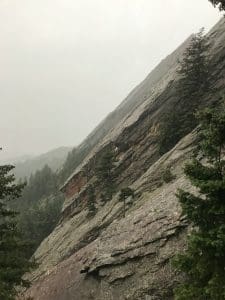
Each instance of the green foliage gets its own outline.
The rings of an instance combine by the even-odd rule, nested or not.
[[[25,273],[30,271],[35,265],[35,263],[28,260],[28,255],[30,244],[24,241],[18,228],[16,220],[17,214],[6,206],[6,203],[19,197],[24,186],[22,185],[15,184],[15,176],[10,173],[14,167],[9,165],[4,166],[0,166],[0,299],[9,300],[15,299],[17,293],[16,291],[16,287],[25,287],[29,286],[29,281],[24,280],[22,277]]]
[[[170,168],[166,168],[162,173],[162,180],[166,183],[168,183],[175,179],[175,175],[173,175]]]
[[[21,206],[27,207],[27,205],[31,205],[36,203],[36,202],[42,198],[43,198],[47,197],[56,192],[57,188],[57,175],[46,165],[42,170],[38,170],[35,174],[30,176],[29,180],[26,185],[22,194],[20,207],[18,207],[18,210]]]
[[[59,220],[63,201],[63,198],[61,194],[57,194],[47,199],[43,199],[32,205],[22,212],[19,219],[19,226],[25,238],[33,242],[29,250],[29,255],[31,256],[40,244],[53,230],[57,224]]]
[[[218,7],[221,11],[224,10],[225,10],[225,0],[209,0],[214,6],[218,6]]]
[[[123,201],[127,198],[131,196],[132,197],[134,197],[134,193],[133,189],[132,189],[128,187],[124,188],[122,188],[120,192],[119,199],[121,201]]]
[[[96,206],[96,201],[95,192],[93,186],[91,185],[88,189],[87,194],[88,192],[88,215],[89,217],[93,217],[96,213],[97,209]]]
[[[187,300],[192,299],[201,300],[205,299],[210,300],[220,300],[225,299],[225,201],[225,160],[222,160],[225,143],[225,110],[215,111],[207,109],[197,115],[200,120],[200,131],[202,139],[199,145],[199,150],[206,160],[204,164],[196,158],[190,163],[185,166],[185,173],[191,182],[199,191],[199,195],[195,195],[186,191],[180,190],[177,195],[182,207],[183,213],[193,225],[193,229],[188,239],[188,243],[186,252],[178,255],[174,260],[174,264],[178,270],[184,272],[187,277],[185,283],[180,285],[175,291],[175,300]]]
[[[184,54],[183,60],[180,63],[180,67],[178,71],[180,78],[177,87],[178,100],[167,114],[165,114],[164,119],[160,127],[159,144],[159,150],[160,154],[163,154],[170,150],[184,136],[193,130],[197,124],[197,120],[195,117],[195,112],[199,107],[202,98],[209,88],[209,74],[208,47],[209,49],[208,41],[202,29],[199,33],[194,36],[191,41]]]
[[[130,147],[129,143],[123,142],[121,142],[115,145],[119,148],[119,150],[122,152],[126,152]]]
[[[98,181],[100,185],[103,189],[102,194],[102,199],[104,202],[111,199],[113,194],[115,191],[115,175],[113,169],[114,169],[115,157],[114,153],[112,149],[107,149],[103,154],[100,159],[96,168],[96,173]]]
[[[31,176],[24,189],[19,202],[20,203],[14,202],[12,207],[20,212],[18,220],[18,225],[23,234],[25,238],[32,242],[32,246],[30,247],[29,252],[30,256],[32,255],[39,245],[43,239],[49,235],[56,225],[59,220],[63,199],[62,195],[58,191],[58,179],[56,174],[46,165],[42,170],[36,172],[35,174]]]
[[[199,32],[192,37],[190,44],[185,51],[183,59],[180,63],[180,68],[178,69],[178,73],[181,77],[179,83],[178,90],[181,98],[189,99],[190,103],[193,97],[195,99],[200,95],[207,90],[208,86],[209,68],[208,56],[207,53],[209,49],[209,44],[207,36],[204,35],[204,29],[202,28]]]

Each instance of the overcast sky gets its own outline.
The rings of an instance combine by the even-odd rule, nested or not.
[[[192,33],[204,26],[208,29],[217,22],[221,14],[206,0],[81,0],[0,0],[0,139],[0,144],[4,149],[0,157],[13,156],[45,152],[53,148],[66,145],[76,145],[111,111],[116,107],[131,90],[136,85],[150,72],[157,63],[172,51]]]

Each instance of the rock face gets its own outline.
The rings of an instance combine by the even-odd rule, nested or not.
[[[93,299],[102,300],[173,299],[172,292],[173,288],[181,278],[174,271],[170,264],[170,260],[173,255],[185,247],[186,236],[189,226],[181,214],[181,210],[175,195],[177,188],[181,188],[195,192],[183,175],[183,163],[190,158],[196,139],[196,132],[194,131],[182,139],[172,150],[160,157],[157,150],[158,128],[164,112],[172,105],[177,98],[176,91],[176,76],[177,60],[183,53],[186,43],[160,64],[152,74],[128,96],[115,113],[126,107],[126,113],[124,112],[117,126],[108,127],[107,132],[92,148],[82,163],[75,171],[62,188],[67,197],[62,213],[61,222],[49,236],[42,243],[35,254],[40,263],[39,268],[30,276],[33,281],[32,286],[23,297],[31,297],[36,300],[80,300]],[[109,147],[113,150],[117,159],[117,173],[116,182],[118,189],[128,186],[134,190],[134,198],[127,201],[125,218],[123,210],[123,203],[119,201],[118,192],[103,207],[97,198],[97,214],[91,218],[87,216],[87,189],[90,184],[94,185],[98,196],[102,188],[96,184],[95,168],[100,156]],[[225,19],[222,19],[212,30],[209,34],[213,67],[213,95],[206,95],[204,105],[218,101],[225,88]],[[173,173],[170,182],[163,182],[163,171],[169,169]],[[99,134],[98,128],[91,135]]]

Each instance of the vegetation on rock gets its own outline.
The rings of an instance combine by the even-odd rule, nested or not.
[[[162,180],[166,183],[168,183],[175,179],[176,177],[173,173],[172,175],[171,168],[165,168],[167,169],[163,170],[162,175]]]
[[[170,150],[184,136],[193,130],[197,124],[197,120],[195,117],[195,112],[199,107],[204,94],[209,88],[209,71],[208,48],[209,50],[208,40],[204,33],[203,28],[200,32],[194,35],[189,45],[184,54],[183,60],[180,63],[180,67],[178,70],[178,74],[180,78],[177,85],[178,100],[171,109],[165,116],[160,128],[159,145],[159,150],[160,154],[163,154]]]
[[[104,202],[111,199],[113,194],[115,191],[115,184],[114,163],[116,162],[115,155],[112,149],[107,149],[102,155],[97,165],[96,170],[96,174],[98,182],[102,188],[102,192],[101,197],[103,202]]]
[[[204,159],[204,163],[195,157],[192,162],[186,165],[185,170],[186,175],[197,189],[199,193],[195,194],[179,189],[178,196],[184,214],[193,227],[192,231],[188,239],[187,249],[185,253],[176,256],[174,263],[178,270],[184,272],[187,277],[185,283],[180,285],[175,291],[175,299],[178,300],[194,299],[199,300],[203,299],[214,300],[220,300],[225,299],[225,201],[225,161],[223,158],[225,143],[225,110],[219,111],[207,109],[198,114],[200,122],[200,131],[202,139],[199,145],[199,150]]]

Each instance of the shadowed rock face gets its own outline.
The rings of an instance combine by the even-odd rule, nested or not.
[[[160,157],[157,150],[157,134],[158,126],[163,114],[172,104],[176,98],[176,81],[165,81],[168,75],[175,79],[175,68],[176,56],[167,58],[175,61],[172,65],[164,60],[164,64],[169,66],[165,76],[161,73],[155,86],[157,90],[144,101],[134,101],[138,106],[133,105],[131,94],[122,105],[130,105],[130,111],[120,124],[110,131],[96,146],[89,156],[75,172],[73,178],[73,185],[77,177],[81,183],[82,175],[87,179],[83,187],[79,187],[79,191],[67,200],[63,208],[67,213],[62,215],[62,220],[49,237],[44,240],[35,254],[40,263],[39,268],[30,276],[34,283],[24,296],[42,300],[60,300],[113,299],[117,300],[158,299],[172,299],[172,289],[181,278],[172,269],[169,262],[172,256],[185,247],[186,236],[189,226],[181,215],[181,210],[176,198],[175,193],[178,187],[196,192],[183,175],[182,167],[186,160],[190,158],[196,139],[196,132],[194,131],[185,137],[169,152]],[[136,192],[131,206],[127,205],[125,219],[123,215],[123,203],[118,201],[118,193],[102,207],[98,202],[98,212],[93,218],[87,218],[87,209],[84,201],[86,188],[95,182],[95,176],[94,167],[101,153],[109,141],[116,150],[118,168],[117,185],[121,187],[128,185]],[[213,97],[206,95],[204,105],[218,101],[221,92],[225,90],[225,21],[223,18],[209,34],[212,47],[213,75],[213,86],[216,90]],[[162,179],[162,171],[169,167],[174,175],[171,182],[165,183]],[[141,95],[142,83],[133,93],[133,95]],[[78,209],[73,205],[74,199],[81,205],[82,209]]]

